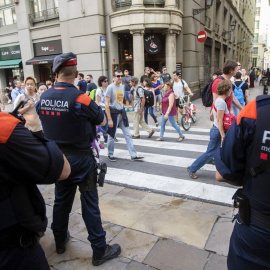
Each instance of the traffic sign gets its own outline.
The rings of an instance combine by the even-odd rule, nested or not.
[[[204,42],[207,38],[207,32],[205,31],[200,31],[197,36],[198,43],[199,42]]]
[[[106,48],[106,40],[105,36],[100,36],[100,47],[102,48]]]

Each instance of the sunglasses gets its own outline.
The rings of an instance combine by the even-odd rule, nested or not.
[[[108,82],[108,80],[104,80],[103,82]]]
[[[116,75],[117,78],[123,78],[125,76],[123,75]]]

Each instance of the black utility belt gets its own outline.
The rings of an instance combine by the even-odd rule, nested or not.
[[[239,214],[240,221],[246,225],[249,225],[251,221],[252,222],[262,226],[270,229],[270,215],[263,214],[255,209],[250,207],[250,205],[249,198],[244,194],[243,193],[243,189],[238,189],[234,195],[233,197],[234,201],[234,207],[239,209],[238,215]]]
[[[59,149],[61,150],[64,155],[71,156],[92,156],[93,154],[91,149],[90,148],[88,149],[78,149],[73,147],[58,145]]]

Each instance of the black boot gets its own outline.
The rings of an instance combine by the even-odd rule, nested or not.
[[[106,262],[107,261],[117,257],[121,252],[121,248],[119,244],[114,244],[112,245],[107,245],[106,248],[104,255],[101,257],[100,258],[93,256],[92,260],[92,264],[95,266],[98,266]]]
[[[66,248],[66,244],[70,239],[70,234],[68,230],[67,232],[67,236],[64,242],[57,242],[56,240],[55,244],[56,242],[56,252],[59,254],[61,254],[65,252]]]

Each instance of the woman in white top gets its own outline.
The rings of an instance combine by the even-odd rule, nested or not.
[[[107,133],[108,125],[108,119],[105,110],[105,109],[106,89],[108,85],[108,78],[105,76],[100,76],[98,79],[98,87],[95,94],[95,101],[97,105],[101,107],[103,111],[106,118],[106,124],[101,128],[104,129]],[[108,136],[105,136],[104,134],[104,143],[107,143]]]
[[[19,109],[18,111],[24,118],[26,122],[25,125],[28,129],[39,136],[43,136],[43,134],[40,120],[38,115],[36,111],[36,107],[35,104],[40,100],[40,96],[36,91],[37,83],[35,78],[30,76],[28,76],[25,80],[25,88],[26,92],[23,94],[18,95],[14,103],[14,107],[16,107],[21,101],[25,102],[24,106]]]
[[[218,147],[219,147],[223,140],[225,136],[225,132],[223,122],[224,114],[229,112],[227,107],[226,98],[231,95],[232,88],[231,87],[231,83],[226,80],[223,80],[218,84],[217,89],[217,94],[218,96],[216,100],[215,100],[213,112],[214,118],[214,124],[210,131],[210,140],[207,149],[207,151],[194,161],[191,166],[187,168],[190,178],[197,179],[198,177],[195,173],[214,157],[214,153]]]

